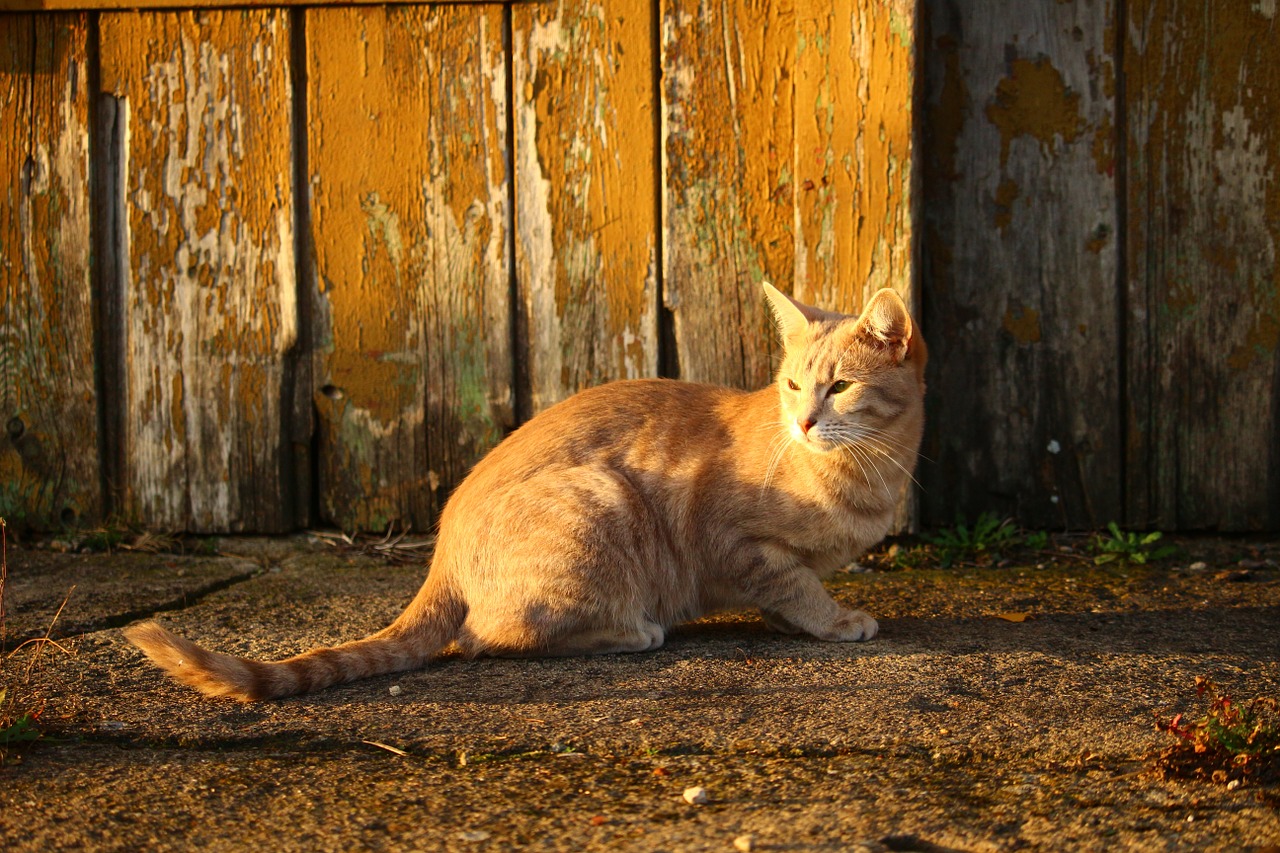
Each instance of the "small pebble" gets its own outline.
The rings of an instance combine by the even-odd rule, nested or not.
[[[401,687],[398,685],[392,685],[389,689],[390,695],[395,696],[399,696],[402,691]]]
[[[1193,571],[1203,571],[1208,568],[1207,563],[1202,561],[1198,561],[1193,563],[1188,568]]]
[[[696,786],[685,789],[683,793],[683,797],[688,804],[697,805],[701,805],[708,802],[708,795],[706,789],[700,786]]]
[[[734,838],[733,845],[735,849],[744,853],[749,853],[754,850],[755,842],[754,836],[750,834],[745,834]]]

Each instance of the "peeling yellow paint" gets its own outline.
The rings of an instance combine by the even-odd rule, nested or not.
[[[1011,222],[1013,213],[1013,204],[1019,196],[1019,186],[1013,179],[1006,178],[997,187],[994,198],[995,210],[994,223],[1000,231],[1004,232]]]
[[[433,522],[440,496],[423,485],[422,472],[430,466],[451,486],[510,424],[511,400],[506,258],[505,72],[502,54],[502,11],[495,7],[407,6],[315,9],[307,11],[308,136],[319,309],[316,328],[315,399],[322,421],[320,452],[322,514],[347,528],[375,528],[395,518],[425,529]]]
[[[245,524],[268,531],[289,525],[290,511],[280,500],[281,405],[261,405],[263,397],[280,398],[285,356],[296,340],[288,53],[288,14],[269,9],[154,14],[105,13],[100,17],[102,86],[118,105],[128,244],[117,248],[124,261],[126,408],[124,514],[166,528],[221,531]]]
[[[530,374],[535,412],[582,388],[611,379],[654,375],[657,366],[655,181],[653,73],[647,0],[562,0],[558,3],[518,6],[513,9],[515,89],[525,94],[516,103],[517,260],[529,315],[531,347]]]
[[[912,17],[911,5],[899,2],[842,0],[815,14],[796,15],[799,44],[814,46],[795,55],[795,118],[796,296],[808,301],[851,312],[859,311],[869,296],[881,287],[892,287],[909,298],[911,254],[911,111],[901,108],[912,99],[912,31],[899,25]]]
[[[1061,74],[1046,57],[1034,60],[1019,58],[1011,62],[1010,75],[998,82],[993,101],[986,107],[985,116],[999,130],[1001,138],[1001,166],[1007,165],[1011,143],[1017,137],[1030,136],[1039,142],[1046,155],[1057,137],[1068,143],[1073,142],[1084,129],[1085,123],[1080,113],[1080,95],[1068,89]]]
[[[1004,329],[1017,341],[1024,344],[1039,343],[1042,337],[1039,312],[1021,305],[1015,305],[1009,307],[1005,312],[1002,323]]]
[[[87,54],[88,16],[81,14],[9,14],[0,17],[0,125],[6,129],[0,145],[0,428],[8,431],[0,442],[0,515],[15,525],[57,528],[68,522],[92,522],[101,510],[94,376],[95,361],[90,282]]]
[[[796,19],[792,2],[769,4],[762,8],[742,0],[702,8],[698,15],[668,16],[664,25],[665,207],[667,214],[665,303],[675,314],[675,332],[682,377],[739,386],[759,387],[770,382],[773,365],[772,325],[760,296],[760,280],[769,279],[783,285],[794,277],[796,256],[793,109]]]

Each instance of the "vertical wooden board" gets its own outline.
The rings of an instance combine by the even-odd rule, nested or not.
[[[315,276],[315,399],[319,414],[319,488],[322,518],[345,528],[380,529],[395,521],[428,530],[446,495],[475,461],[513,425],[508,264],[505,73],[501,8],[421,6],[313,9],[307,12],[309,148]]]
[[[811,304],[856,315],[875,291],[890,286],[914,306],[913,175],[915,3],[911,0],[840,0],[826,6],[810,6],[797,13],[794,112],[795,252],[794,296]],[[910,530],[915,524],[915,487],[908,482],[901,497],[896,531]]]
[[[1128,515],[1134,525],[1184,529],[1256,530],[1280,528],[1280,239],[1280,76],[1275,72],[1280,43],[1280,15],[1275,2],[1219,3],[1212,0],[1132,0],[1127,5],[1125,69],[1129,96],[1128,269]]]
[[[86,73],[87,16],[76,14],[36,15],[0,14],[0,126],[6,128],[0,147],[0,341],[0,495],[0,515],[13,524],[43,528],[96,519],[102,510],[90,287],[88,100]]]
[[[1120,517],[1121,452],[1115,179],[1115,8],[1110,0],[1024,3],[1008,0],[991,3],[926,1],[927,33],[921,49],[926,67],[924,181],[924,318],[931,348],[929,424],[924,452],[934,463],[922,466],[925,523],[952,524],[961,511],[971,519],[983,510],[1014,517],[1028,526],[1096,527]]]
[[[890,286],[913,303],[912,164],[915,4],[912,0],[842,0],[797,14],[795,90],[795,142],[796,266],[794,295],[808,303],[856,314],[875,291]]]
[[[531,405],[535,412],[585,387],[614,379],[657,375],[657,239],[654,65],[648,0],[560,0],[556,3],[520,4],[513,7],[517,270],[529,323]]]
[[[291,112],[287,12],[266,9],[190,13],[112,13],[101,16],[102,89],[118,101],[119,165],[123,190],[119,256],[124,320],[125,400],[122,514],[154,527],[200,531],[279,531],[293,525],[283,470],[284,357],[297,338],[290,155]]]
[[[797,25],[792,0],[728,0],[715,4],[661,0],[662,59],[664,304],[672,312],[679,371],[684,379],[755,388],[770,382],[778,347],[763,298],[761,282],[768,279],[788,291],[795,267],[792,98]]]

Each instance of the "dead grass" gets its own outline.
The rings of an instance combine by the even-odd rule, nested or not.
[[[29,639],[10,650],[6,617],[5,594],[8,578],[7,549],[7,526],[4,518],[0,518],[0,766],[16,759],[20,747],[31,744],[44,737],[39,724],[45,702],[33,693],[31,686],[45,649],[53,648],[65,654],[74,654],[69,649],[51,638],[52,632],[75,587],[71,587],[50,623],[44,637]],[[16,659],[20,652],[24,652],[25,664],[20,673]]]

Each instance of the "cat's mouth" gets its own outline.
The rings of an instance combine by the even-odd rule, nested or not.
[[[791,436],[794,441],[810,452],[818,454],[827,453],[836,448],[836,443],[824,435],[819,427],[810,428],[807,432],[796,425],[791,429]]]

